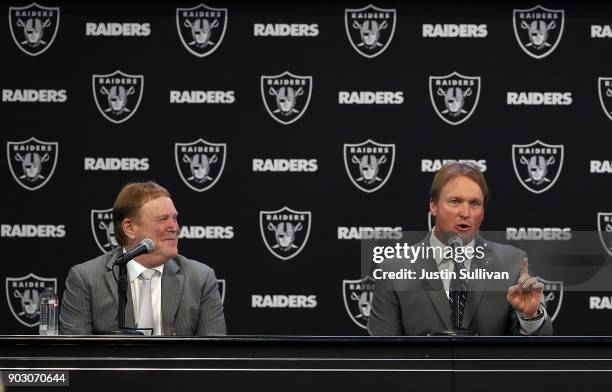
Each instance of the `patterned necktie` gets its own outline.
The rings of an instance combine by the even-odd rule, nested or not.
[[[154,329],[154,323],[152,299],[151,281],[157,270],[147,269],[142,272],[139,276],[140,281],[139,296],[139,309],[137,325],[138,328],[147,328]],[[149,332],[144,331],[146,335]]]
[[[466,271],[464,262],[460,263],[454,263],[454,271],[456,274],[456,279],[451,279],[449,287],[449,302],[451,309],[451,320],[454,327],[461,327],[461,325],[468,293],[468,283],[467,279],[461,278],[461,271]]]

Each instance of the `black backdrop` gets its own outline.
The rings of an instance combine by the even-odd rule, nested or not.
[[[216,49],[202,58],[189,51],[177,32],[177,8],[197,7],[199,2],[155,3],[90,2],[86,4],[47,2],[40,5],[59,8],[59,23],[49,15],[43,44],[29,51],[46,50],[34,56],[26,53],[23,32],[8,8],[31,5],[17,0],[4,8],[10,17],[0,20],[0,42],[4,66],[0,78],[3,126],[0,139],[6,159],[1,159],[3,277],[6,296],[0,297],[1,333],[35,333],[36,315],[25,314],[18,296],[32,296],[36,279],[56,279],[59,294],[70,266],[101,254],[91,223],[92,210],[109,209],[119,188],[127,181],[153,179],[171,190],[183,226],[216,227],[222,238],[182,238],[179,252],[210,265],[224,282],[226,319],[230,333],[352,335],[365,334],[351,290],[344,293],[342,281],[361,279],[359,240],[338,239],[339,227],[386,227],[400,230],[427,230],[427,192],[434,173],[422,171],[423,160],[465,159],[481,161],[492,192],[483,229],[503,231],[508,227],[569,228],[573,231],[598,231],[598,213],[612,211],[609,195],[611,172],[592,173],[591,160],[610,165],[610,121],[601,105],[597,78],[612,76],[612,37],[592,38],[590,26],[612,24],[612,5],[570,2],[542,6],[564,11],[548,35],[551,43],[562,32],[556,48],[539,60],[520,47],[513,28],[513,10],[534,8],[538,3],[516,2],[455,4],[450,2],[374,3],[381,8],[396,11],[395,26],[391,36],[392,15],[371,54],[385,49],[371,59],[361,54],[350,43],[345,26],[345,10],[365,7],[368,3],[286,2],[213,2],[206,6],[227,9],[226,28],[221,39],[222,16],[211,34]],[[607,292],[570,291],[566,280],[562,302],[560,284],[555,287],[559,311],[554,322],[557,334],[608,334],[609,310],[589,309],[590,296],[607,296]],[[550,173],[559,172],[551,187],[540,193],[530,192],[514,172],[512,146],[529,144],[538,140],[563,150],[563,162],[551,164]],[[473,91],[464,102],[470,117],[458,125],[448,124],[433,107],[428,84],[430,77],[454,73],[481,78],[477,105]],[[312,78],[310,101],[305,108],[306,88],[296,99],[299,118],[286,126],[273,118],[262,101],[261,77],[286,72]],[[109,121],[97,107],[91,77],[116,72],[143,76],[142,97],[136,108],[137,93],[127,96],[131,117],[120,124]],[[264,242],[261,231],[275,245],[267,224],[260,228],[260,211],[275,211],[284,207],[310,213],[310,225],[295,233],[299,252],[287,260],[277,258]],[[191,143],[200,139],[210,143],[225,143],[225,155],[218,152],[209,176],[217,181],[202,193],[189,187],[177,169],[189,170],[181,155],[175,157],[175,143]],[[359,188],[357,166],[349,155],[345,168],[344,145],[368,141],[394,145],[394,155],[387,150],[378,175],[385,183],[371,193]],[[12,143],[33,139],[58,145],[40,153],[44,178],[27,183]],[[507,105],[507,92],[570,92],[570,105]],[[87,36],[86,23],[127,23],[149,24],[149,36]],[[423,37],[423,24],[486,25],[486,37]],[[316,36],[254,36],[255,23],[316,25]],[[253,172],[253,159],[305,159],[311,171]],[[170,91],[222,91],[231,103],[170,103]],[[393,104],[339,104],[339,91],[393,92]],[[138,158],[141,170],[86,170],[85,158]],[[308,295],[301,308],[252,307],[254,295]],[[65,102],[19,102],[17,90],[65,90]],[[48,237],[44,229],[28,236],[25,225],[53,225],[59,237]],[[592,263],[604,265],[610,260],[602,247]],[[551,269],[544,277],[552,282],[565,280]],[[263,93],[275,110],[273,98],[267,88]],[[517,158],[523,180],[528,173]],[[348,30],[359,40],[351,23]],[[58,159],[51,173],[54,153]]]

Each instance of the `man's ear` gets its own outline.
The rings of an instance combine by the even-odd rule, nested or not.
[[[136,237],[134,227],[134,222],[132,219],[128,218],[124,218],[124,219],[121,224],[122,226],[123,231],[128,238],[134,240]]]
[[[438,209],[437,204],[434,200],[430,198],[429,202],[429,206],[430,212],[434,218],[438,213]]]

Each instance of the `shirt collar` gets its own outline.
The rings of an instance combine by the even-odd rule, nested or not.
[[[435,233],[435,226],[433,226],[430,238],[430,243],[431,247],[436,248],[438,247],[443,248],[448,247],[443,242],[438,239]],[[436,263],[438,267],[443,261],[447,261],[438,257],[444,252],[434,252],[434,256]],[[473,238],[465,247],[474,247],[475,241]],[[470,259],[465,260],[470,262]]]
[[[128,276],[130,283],[137,279],[140,274],[148,268],[146,268],[135,260],[133,259],[127,263],[127,268]],[[150,269],[156,270],[160,272],[159,276],[161,276],[163,273],[164,264]],[[123,249],[123,253],[127,253],[124,247]]]

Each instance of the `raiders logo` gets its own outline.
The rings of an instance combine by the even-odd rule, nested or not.
[[[308,106],[311,98],[313,80],[311,76],[299,76],[286,71],[284,73],[273,76],[261,76],[261,92],[264,105],[271,117],[280,123],[286,125],[293,123],[302,117]]]
[[[116,124],[122,123],[126,121],[134,115],[140,105],[143,93],[144,79],[144,75],[129,75],[118,70],[113,73],[105,75],[92,75],[92,81],[93,95],[97,107],[101,114],[108,120]]]
[[[102,252],[107,253],[113,250],[114,248],[119,246],[115,236],[114,226],[112,222],[112,208],[104,210],[91,209],[91,227],[94,240]]]
[[[612,77],[598,77],[598,90],[600,102],[603,110],[607,117],[612,121]]]
[[[60,7],[46,7],[40,6],[36,2],[24,7],[9,7],[9,27],[14,41],[21,51],[29,55],[34,56],[40,55],[50,47],[56,37],[59,25],[60,15]]]
[[[555,10],[547,9],[538,5],[538,6],[528,9],[517,9],[513,10],[513,25],[515,36],[522,50],[530,56],[537,59],[541,59],[552,53],[560,42],[563,33],[564,25],[564,10]]]
[[[343,280],[343,298],[346,310],[352,321],[361,328],[367,329],[367,323],[370,315],[375,281],[371,276],[367,276],[358,280]]]
[[[538,277],[538,281],[542,282],[544,285],[543,296],[548,314],[550,318],[551,322],[553,322],[559,313],[562,303],[564,287],[563,281],[549,281]]]
[[[454,72],[445,76],[429,76],[429,88],[431,101],[434,108],[439,117],[447,123],[451,125],[457,125],[462,123],[468,119],[473,113],[478,103],[479,99],[481,84],[481,78],[478,76],[466,76]]]
[[[222,303],[224,303],[226,288],[226,280],[224,279],[217,279],[218,288],[221,298]]]
[[[192,143],[175,143],[175,160],[178,172],[181,178],[186,185],[197,192],[202,192],[207,190],[214,186],[221,176],[223,172],[226,160],[227,150],[225,143],[210,143],[200,138]]]
[[[45,185],[51,178],[55,170],[58,157],[59,146],[57,142],[44,142],[32,137],[22,142],[7,142],[7,158],[10,171],[17,183],[26,189],[32,191],[39,189]]]
[[[600,239],[604,248],[608,254],[612,256],[612,213],[608,213],[598,212],[597,217],[597,226]]]
[[[14,317],[22,324],[28,327],[34,327],[38,325],[39,321],[39,310],[40,298],[44,290],[47,286],[51,286],[57,293],[57,278],[46,278],[40,277],[32,273],[25,276],[17,278],[6,277],[6,290],[7,302]]]
[[[365,7],[358,9],[345,9],[345,27],[348,39],[352,46],[358,53],[367,58],[373,58],[384,52],[392,41],[394,35],[396,23],[396,9],[383,9],[370,5]]]
[[[198,57],[205,57],[213,53],[220,45],[223,40],[226,31],[228,16],[228,10],[225,8],[212,8],[202,4],[192,8],[177,8],[176,13],[176,19],[178,34],[181,41],[187,50],[194,55]]]
[[[274,211],[260,211],[260,228],[263,240],[267,248],[273,255],[282,260],[288,260],[296,256],[301,252],[309,238],[311,223],[311,211],[299,211],[293,210],[287,207]]]
[[[359,189],[367,193],[371,193],[376,191],[382,187],[389,179],[394,166],[395,152],[395,144],[382,144],[369,139],[361,143],[355,144],[345,143],[343,151],[345,167],[347,173],[352,183]]]
[[[524,145],[513,144],[512,149],[513,166],[516,175],[522,185],[528,190],[537,194],[545,192],[553,186],[559,177],[563,166],[564,150],[564,145],[551,145],[537,140],[532,143]]]

